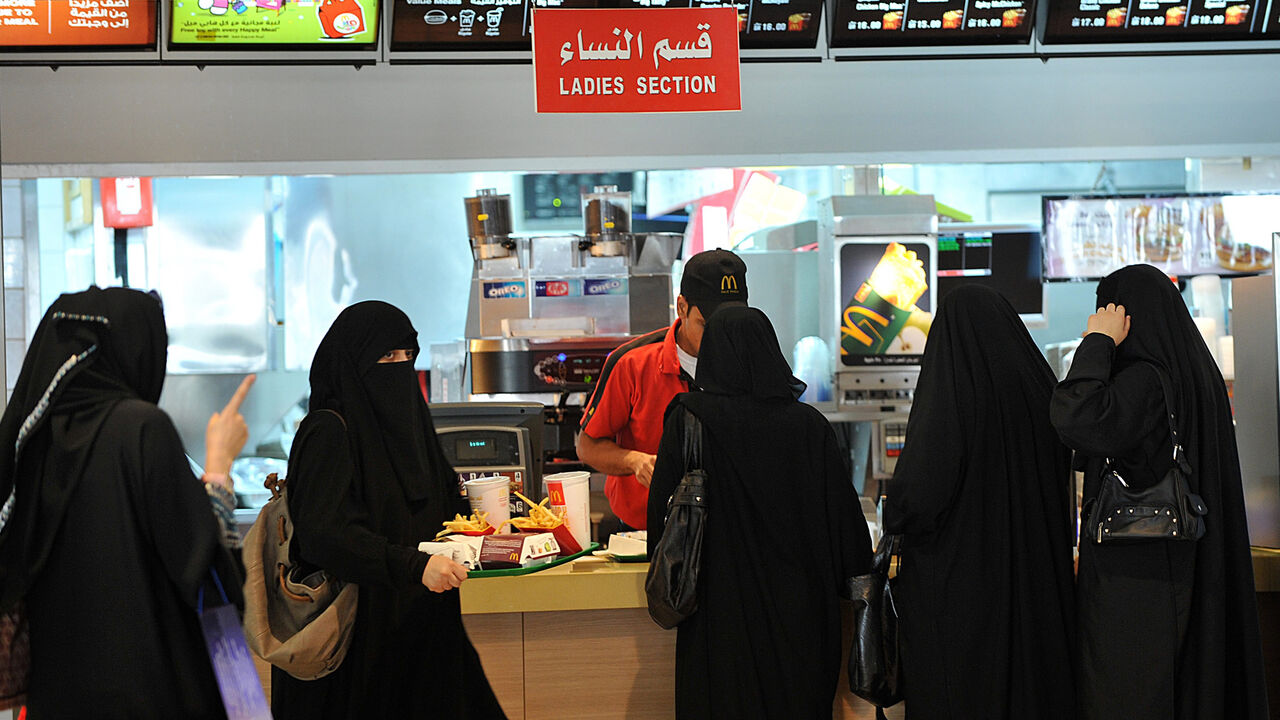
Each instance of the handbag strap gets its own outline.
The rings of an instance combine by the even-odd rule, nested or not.
[[[683,448],[686,471],[700,469],[702,464],[701,456],[702,452],[702,425],[700,419],[691,411],[685,408],[683,443]]]
[[[1191,469],[1179,440],[1177,421],[1174,400],[1170,382],[1167,375],[1159,366],[1147,361],[1142,361],[1145,365],[1149,366],[1157,376],[1162,390],[1168,421],[1174,461],[1184,474],[1191,474]]]
[[[1179,440],[1177,418],[1174,401],[1174,397],[1169,379],[1165,373],[1157,364],[1143,360],[1142,364],[1151,368],[1156,375],[1162,391],[1168,424],[1172,448],[1172,459],[1179,469],[1186,475],[1190,475],[1192,470]],[[1113,458],[1107,457],[1105,461],[1104,473],[1112,468]],[[1128,484],[1123,478],[1119,478],[1122,485],[1128,488]]]

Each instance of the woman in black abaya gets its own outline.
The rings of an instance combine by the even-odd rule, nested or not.
[[[1010,304],[993,290],[965,285],[944,298],[929,335],[902,451],[885,502],[885,533],[903,534],[901,566],[894,595],[901,619],[902,663],[908,718],[1074,719],[1071,664],[1073,503],[1070,488],[1070,455],[1051,428],[1047,411],[1056,378]]]
[[[275,718],[448,718],[452,720],[504,718],[461,622],[457,588],[466,577],[466,569],[444,556],[430,556],[417,550],[418,543],[432,538],[454,511],[456,476],[439,446],[431,417],[419,388],[412,360],[418,349],[416,334],[406,314],[388,303],[369,301],[349,306],[336,319],[319,346],[312,362],[310,412],[300,425],[291,450],[288,476],[289,500],[299,558],[343,580],[360,584],[357,614],[351,647],[340,668],[319,680],[301,681],[276,668],[272,673],[272,707]]]
[[[1159,540],[1099,545],[1082,536],[1077,594],[1079,611],[1079,704],[1085,720],[1263,720],[1267,711],[1255,593],[1237,449],[1226,386],[1174,283],[1154,266],[1136,265],[1119,270],[1098,283],[1096,308],[1067,376],[1053,395],[1052,421],[1065,442],[1076,450],[1085,472],[1083,524],[1098,492],[1103,458],[1113,458],[1121,475],[1137,488],[1154,486],[1172,465],[1172,445],[1162,389],[1152,364],[1166,374],[1172,387],[1179,437],[1192,471],[1188,482],[1207,504],[1206,534],[1196,542]]]
[[[6,611],[23,601],[30,626],[29,718],[225,718],[196,611],[199,587],[206,584],[205,604],[220,604],[209,580],[215,571],[230,600],[240,603],[241,573],[233,514],[235,503],[227,474],[248,433],[238,409],[253,379],[247,378],[225,410],[213,416],[207,428],[204,484],[194,477],[177,432],[168,416],[156,406],[165,376],[167,334],[159,299],[135,290],[96,288],[59,296],[38,327],[0,425],[0,498],[7,498],[0,516],[0,603]]]
[[[698,585],[698,610],[678,627],[676,666],[676,718],[830,718],[841,659],[841,626],[838,592],[846,578],[865,572],[871,559],[868,531],[830,426],[817,410],[796,400],[803,389],[783,358],[772,326],[761,310],[739,306],[723,306],[706,321],[695,381],[704,391],[677,395],[668,409],[649,494],[648,539],[650,552],[663,534],[666,504],[683,475],[682,439],[687,411],[698,417],[703,426],[702,464],[708,475],[709,506]]]

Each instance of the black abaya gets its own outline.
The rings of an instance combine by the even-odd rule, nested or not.
[[[901,569],[894,594],[900,616],[906,710],[909,718],[1073,719],[1072,646],[1072,541],[1069,453],[1049,425],[1048,410],[1055,377],[1012,307],[994,291],[966,285],[944,298],[927,343],[902,451],[884,503],[885,532],[903,535]]]
[[[1175,286],[1157,268],[1129,266],[1105,278],[1098,286],[1097,305],[1122,304],[1132,319],[1129,334],[1117,347],[1109,336],[1093,332],[1081,342],[1069,373],[1053,395],[1052,421],[1064,440],[1081,454],[1085,471],[1085,513],[1097,494],[1103,457],[1115,457],[1122,475],[1139,487],[1155,484],[1172,463],[1168,423],[1160,383],[1148,363],[1157,365],[1172,381],[1179,436],[1192,469],[1189,482],[1208,507],[1205,536],[1196,542],[1156,541],[1101,546],[1082,538],[1077,592],[1080,628],[1080,709],[1085,720],[1216,720],[1220,718],[1263,720],[1267,709],[1254,586],[1234,428],[1224,382]]]
[[[442,452],[410,362],[376,363],[382,354],[397,349],[417,350],[416,334],[404,313],[385,303],[363,301],[340,313],[318,349],[311,369],[311,410],[295,437],[288,474],[289,499],[300,560],[360,586],[353,642],[340,668],[320,680],[300,681],[275,668],[272,675],[272,709],[276,720],[367,717],[479,719],[504,718],[461,622],[458,591],[431,593],[421,584],[429,556],[416,550],[417,543],[432,538],[452,511],[453,472]]]
[[[698,585],[698,610],[678,627],[676,666],[676,718],[830,718],[841,659],[841,626],[838,593],[844,578],[864,572],[870,561],[869,535],[830,425],[816,410],[795,400],[797,388],[766,317],[759,310],[725,306],[708,320],[699,356],[697,382],[705,391],[678,395],[668,409],[650,491],[648,533],[650,548],[662,537],[666,504],[684,472],[681,443],[686,409],[702,420],[703,452],[710,499]]]
[[[135,290],[93,288],[55,300],[38,328],[0,427],[0,479],[13,498],[12,514],[0,535],[0,571],[5,605],[24,598],[30,625],[31,662],[28,698],[30,718],[220,718],[224,713],[196,614],[197,592],[216,570],[232,602],[240,602],[240,567],[220,543],[222,534],[203,485],[192,473],[176,431],[166,414],[155,406],[164,378],[167,338],[159,301]],[[206,593],[206,604],[218,603]]]

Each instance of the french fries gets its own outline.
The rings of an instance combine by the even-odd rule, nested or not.
[[[443,523],[444,527],[435,537],[441,537],[449,534],[461,532],[484,532],[491,527],[487,519],[488,513],[480,510],[465,518],[459,514],[455,514],[455,520],[448,520]]]
[[[535,503],[520,493],[514,493],[529,506],[529,517],[513,517],[498,528],[500,534],[508,524],[519,530],[548,530],[564,524],[564,518],[563,511],[553,511],[546,506],[550,498],[546,498],[540,503]]]

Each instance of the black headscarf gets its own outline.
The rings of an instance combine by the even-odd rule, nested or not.
[[[942,300],[927,341],[903,447],[884,503],[885,532],[903,535],[902,566],[894,596],[902,616],[906,702],[924,716],[1071,718],[1072,710],[1071,642],[1074,624],[1072,565],[1073,529],[1069,453],[1050,424],[1049,407],[1056,378],[1010,303],[992,289],[971,285],[954,289]],[[975,670],[973,657],[983,658],[983,672]]]
[[[417,334],[407,316],[395,306],[379,301],[366,301],[352,305],[340,313],[318,346],[310,372],[311,393],[310,410],[330,409],[343,415],[352,438],[353,453],[367,483],[393,473],[409,502],[431,499],[444,503],[439,478],[452,477],[452,471],[439,446],[431,417],[421,392],[412,362],[378,363],[378,358],[395,349],[418,350]]]
[[[1262,689],[1259,633],[1256,623],[1256,601],[1239,463],[1230,403],[1223,378],[1174,283],[1162,272],[1149,264],[1124,267],[1100,281],[1097,291],[1097,305],[1121,304],[1132,319],[1129,334],[1115,349],[1113,377],[1139,360],[1154,363],[1167,372],[1175,398],[1179,436],[1193,471],[1189,480],[1208,506],[1206,535],[1197,542],[1191,618],[1184,657],[1191,658],[1187,672],[1201,679],[1198,683],[1181,683],[1183,707],[1204,709],[1203,718],[1221,712],[1223,698],[1248,698],[1253,705]],[[1226,685],[1222,694],[1210,689],[1214,677]]]
[[[0,523],[0,580],[4,588],[0,603],[7,607],[21,597],[41,570],[57,535],[68,503],[80,481],[94,443],[112,409],[124,399],[137,398],[156,404],[164,381],[168,339],[161,305],[156,297],[133,289],[92,287],[83,292],[61,295],[49,308],[36,331],[22,367],[12,397],[0,422],[0,497],[8,498]]]
[[[695,382],[703,391],[723,395],[746,395],[765,400],[797,400],[806,386],[793,375],[780,349],[775,331],[767,316],[759,309],[738,305],[725,305],[713,312],[707,322],[698,359]]]

